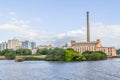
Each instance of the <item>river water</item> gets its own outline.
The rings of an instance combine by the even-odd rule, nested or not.
[[[0,61],[0,80],[120,80],[120,59],[114,59],[116,60],[111,60],[93,61],[75,62],[70,62],[66,63],[58,62],[40,61],[29,61],[19,62],[3,60]]]

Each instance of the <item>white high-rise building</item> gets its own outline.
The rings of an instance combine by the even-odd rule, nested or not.
[[[23,41],[22,44],[22,48],[32,49],[31,44],[31,42],[27,40],[25,41]]]
[[[36,48],[36,42],[31,42],[31,46],[33,50],[34,49]]]
[[[22,43],[22,48],[32,49],[36,48],[36,42],[32,42],[28,40],[24,41]]]
[[[8,46],[7,42],[2,42],[0,45],[0,50],[3,50],[8,48]]]

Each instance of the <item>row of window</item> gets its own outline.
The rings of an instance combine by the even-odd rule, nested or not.
[[[107,52],[111,52],[112,52],[112,48],[108,48]],[[101,49],[100,51],[106,52],[105,50],[107,49]]]
[[[95,51],[95,47],[93,46],[89,46],[91,47],[79,47],[75,49],[76,51],[81,53],[88,50],[89,51]]]

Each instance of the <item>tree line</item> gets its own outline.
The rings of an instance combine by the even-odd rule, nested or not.
[[[102,60],[107,58],[107,56],[104,52],[96,51],[86,51],[82,53],[79,53],[70,48],[68,49],[64,49],[60,48],[48,49],[44,48],[42,49],[38,49],[35,55],[37,56],[38,54],[38,56],[41,55],[46,55],[46,56],[45,60],[52,61],[68,61],[66,62],[73,61],[85,61],[98,60]],[[16,56],[31,55],[32,55],[32,51],[29,49],[21,49],[23,48],[15,50],[9,49],[7,49],[0,51],[0,56],[4,56],[8,59],[15,59]]]
[[[86,61],[97,60],[103,60],[107,58],[107,56],[104,52],[98,51],[86,51],[82,53],[79,53],[70,48],[68,49],[56,48],[52,49],[48,49],[44,48],[45,49],[38,49],[36,54],[39,55],[47,55],[46,58],[46,60],[53,61],[84,61],[88,60]]]
[[[16,50],[10,49],[0,50],[0,56],[4,56],[8,59],[15,59],[16,55],[20,56],[21,55],[31,55],[32,53],[33,52],[29,49],[24,49],[20,48],[22,49],[18,49]]]

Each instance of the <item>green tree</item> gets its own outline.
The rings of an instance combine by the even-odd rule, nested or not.
[[[16,52],[17,55],[31,55],[32,53],[33,52],[29,49],[25,49],[19,48],[21,49],[17,49]]]
[[[16,55],[23,55],[23,49],[21,48],[16,50]]]
[[[66,52],[65,55],[65,61],[85,61],[86,59],[86,57],[80,53],[77,52],[72,49],[66,49],[65,52]]]
[[[7,49],[3,51],[5,51],[5,52],[4,56],[9,60],[15,59],[16,55],[15,51],[11,49]]]
[[[74,56],[75,61],[86,61],[86,57],[79,53],[75,53],[75,58]]]
[[[32,53],[33,52],[29,49],[24,49],[23,51],[23,55],[31,55]]]
[[[42,49],[38,49],[36,53],[37,54],[45,55],[48,54],[49,50],[50,49],[44,48]]]
[[[49,51],[46,57],[46,60],[61,61],[64,61],[65,59],[65,50],[60,48],[56,48],[52,49],[49,49]]]
[[[81,54],[90,54],[94,51],[85,51]]]
[[[0,50],[0,56],[3,56],[4,55],[2,50]]]
[[[65,61],[68,61],[69,62],[73,60],[75,56],[74,51],[72,50],[66,49],[65,52]]]
[[[83,54],[86,58],[88,61],[95,60],[102,60],[107,59],[107,55],[103,52],[99,51],[95,51],[90,53],[88,52],[89,53],[86,52]]]

